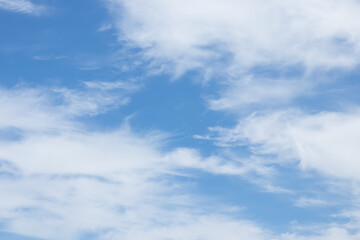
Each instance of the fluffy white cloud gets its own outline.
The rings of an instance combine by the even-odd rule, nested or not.
[[[29,14],[36,15],[42,14],[46,9],[44,6],[37,5],[28,0],[0,0],[0,8],[10,11],[16,12]]]
[[[107,0],[109,8],[115,17],[120,39],[129,41],[132,45],[143,48],[147,57],[166,65],[173,65],[176,73],[180,73],[189,69],[200,68],[214,68],[216,62],[228,59],[225,65],[227,70],[246,69],[260,65],[268,64],[282,67],[297,64],[303,65],[310,69],[318,67],[326,69],[336,67],[351,67],[359,62],[360,44],[359,40],[360,28],[356,23],[360,20],[359,12],[360,8],[359,2],[355,0],[338,1],[334,0],[294,0],[290,1],[280,0],[257,0],[253,1],[221,0],[200,0],[196,1],[184,0],[167,1],[163,0]]]

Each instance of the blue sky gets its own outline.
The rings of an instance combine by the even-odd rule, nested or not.
[[[294,0],[290,1],[186,0],[82,0],[72,1],[50,0],[0,0],[0,239],[15,240],[45,239],[54,240],[74,239],[131,240],[143,239],[206,240],[228,239],[275,240],[360,240],[360,163],[359,57],[360,53],[360,3],[355,0]]]

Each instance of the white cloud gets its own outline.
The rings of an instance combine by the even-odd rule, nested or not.
[[[171,237],[175,239],[196,239],[203,237],[210,239],[218,239],[224,235],[232,239],[242,236],[254,239],[265,239],[265,233],[253,223],[236,220],[219,213],[221,209],[213,210],[205,214],[200,206],[195,203],[196,195],[190,195],[180,183],[172,182],[169,173],[185,167],[224,174],[237,174],[241,173],[235,166],[229,167],[224,164],[216,167],[217,162],[210,162],[206,159],[193,159],[191,154],[179,155],[178,151],[194,151],[182,149],[168,154],[159,150],[158,137],[153,135],[138,137],[126,130],[106,133],[82,133],[76,132],[57,134],[41,134],[31,135],[20,141],[13,141],[0,145],[0,157],[7,160],[14,168],[5,168],[0,171],[14,177],[3,178],[0,184],[0,190],[7,195],[0,202],[1,220],[6,221],[3,230],[48,239],[77,239],[83,232],[100,232],[99,239],[143,239],[145,235],[153,239],[165,239]]]
[[[20,89],[2,89],[2,94],[0,113],[2,121],[0,129],[15,128],[23,130],[21,139],[9,140],[3,137],[0,147],[0,191],[4,193],[0,205],[0,219],[2,230],[47,239],[78,239],[82,234],[91,232],[100,234],[98,239],[142,239],[146,236],[153,239],[196,239],[200,238],[215,239],[225,235],[231,240],[241,236],[253,239],[264,239],[267,234],[254,223],[234,219],[223,213],[221,207],[206,212],[195,195],[187,191],[186,186],[173,180],[172,174],[187,169],[200,170],[216,174],[240,175],[255,169],[235,162],[230,163],[216,156],[204,158],[194,149],[181,148],[168,151],[162,150],[164,135],[160,133],[134,134],[126,125],[116,130],[103,132],[91,131],[72,118],[76,114],[87,114],[87,107],[69,111],[65,109],[73,104],[62,101],[55,102],[53,94],[45,94],[39,89]],[[72,91],[73,95],[80,94],[80,99],[84,92]]]
[[[251,162],[249,159],[243,160],[235,157],[231,157],[231,160],[226,158],[213,155],[207,158],[203,158],[196,150],[187,148],[179,148],[166,156],[167,161],[171,162],[176,165],[180,167],[187,168],[194,168],[202,170],[208,172],[216,174],[236,175],[243,176],[251,173],[255,173],[259,175],[270,175],[273,173],[273,169],[269,167],[262,165],[258,164],[253,158]]]
[[[109,239],[117,239],[121,237],[121,239],[131,239],[138,240],[146,238],[153,239],[170,239],[183,240],[187,239],[191,240],[202,239],[217,240],[226,238],[231,240],[240,239],[249,239],[258,240],[271,239],[269,234],[264,231],[250,222],[229,219],[222,216],[207,216],[197,217],[189,216],[185,214],[181,214],[180,216],[177,216],[183,224],[180,224],[168,227],[153,228],[146,231],[132,231],[129,235],[123,236],[112,235]]]
[[[37,55],[39,56],[34,56],[33,59],[41,61],[55,61],[60,60],[69,59],[70,57],[63,55],[56,56],[48,55]]]
[[[102,32],[110,30],[112,27],[112,25],[108,23],[107,24],[103,24],[102,26],[98,28],[97,32]]]
[[[251,75],[239,80],[229,81],[225,82],[226,86],[224,91],[220,91],[220,97],[217,99],[210,99],[209,102],[210,108],[214,110],[226,110],[235,111],[242,110],[246,107],[263,106],[261,107],[285,104],[295,98],[305,94],[309,94],[312,86],[308,81],[302,80],[263,79],[255,78]]]
[[[308,114],[298,111],[281,111],[264,114],[255,114],[243,120],[233,129],[217,128],[210,129],[218,134],[214,138],[219,144],[248,146],[254,154],[274,154],[278,156],[277,161],[299,161],[300,166],[304,169],[314,169],[329,176],[340,178],[359,180],[359,175],[360,167],[358,159],[360,155],[360,149],[357,144],[360,140],[360,112],[356,109],[348,112],[324,112],[316,114]]]
[[[85,85],[89,88],[104,90],[110,90],[123,89],[129,91],[134,91],[139,89],[139,85],[133,82],[127,82],[123,81],[111,82],[93,81],[89,82],[84,82]]]
[[[360,237],[359,233],[351,234],[347,229],[336,226],[325,229],[321,229],[323,230],[316,234],[306,235],[300,236],[296,234],[283,234],[281,240],[309,240],[307,239],[316,240],[356,240]]]
[[[59,111],[58,107],[52,105],[51,103],[54,103],[54,99],[51,99],[50,95],[44,91],[40,91],[33,89],[16,89],[9,91],[4,89],[0,89],[0,110],[1,114],[0,123],[0,128],[18,128],[24,130],[32,130],[47,129],[65,129],[73,127],[73,124],[63,115],[63,111]]]
[[[325,201],[321,199],[316,198],[302,197],[298,199],[297,199],[295,203],[295,206],[306,208],[310,207],[314,207],[323,206],[328,204],[330,204]]]
[[[44,6],[38,5],[35,4],[28,0],[0,0],[0,8],[10,11],[16,12],[29,14],[34,15],[38,15],[43,13],[46,9]]]
[[[173,180],[173,174],[182,174],[185,169],[199,170],[213,174],[236,175],[244,177],[271,192],[288,192],[256,176],[271,176],[275,169],[253,157],[245,160],[221,155],[202,156],[196,149],[181,148],[165,151],[163,145],[164,133],[136,134],[125,126],[109,131],[92,131],[76,120],[78,116],[87,117],[104,113],[110,109],[128,103],[127,93],[138,89],[138,84],[119,82],[114,83],[104,82],[85,82],[86,90],[58,89],[49,93],[39,89],[0,90],[0,129],[21,129],[21,139],[0,139],[0,191],[3,195],[0,205],[0,221],[3,230],[48,239],[78,239],[82,233],[97,233],[99,239],[219,239],[288,240],[315,239],[352,240],[359,239],[358,229],[352,234],[347,226],[325,226],[315,234],[305,235],[301,233],[273,234],[254,223],[232,217],[223,212],[219,205],[213,208],[202,202],[181,183]],[[117,27],[121,32],[120,37],[143,49],[145,56],[155,60],[156,67],[168,63],[176,75],[190,69],[199,68],[216,72],[225,61],[229,66],[224,70],[239,72],[264,64],[278,64],[282,67],[287,65],[302,64],[310,68],[352,67],[358,63],[360,28],[353,23],[358,21],[359,4],[354,0],[306,1],[258,0],[252,1],[218,0],[180,1],[150,0],[109,0],[111,10],[117,18]],[[237,145],[248,146],[254,155],[274,154],[281,162],[298,161],[304,169],[315,169],[330,176],[358,180],[360,150],[356,146],[360,139],[360,112],[307,114],[300,111],[281,111],[262,115],[255,114],[241,121],[234,129],[211,128],[218,136],[208,136],[220,145]],[[311,85],[297,80],[267,79],[242,79],[227,83],[229,87],[218,99],[209,101],[212,109],[237,109],[243,106],[266,103],[271,104],[289,101],[309,89]],[[43,8],[24,0],[0,1],[0,7],[12,11],[38,15]],[[320,199],[300,198],[296,204],[305,207],[324,204]],[[104,31],[109,27],[104,25],[99,31]]]
[[[208,98],[210,109],[221,110],[242,111],[246,107],[284,105],[301,96],[315,94],[313,89],[323,82],[313,74],[341,68],[350,69],[359,64],[360,46],[360,29],[355,23],[359,21],[360,3],[355,0],[336,1],[296,0],[289,1],[279,0],[257,0],[253,1],[237,0],[203,0],[195,1],[133,0],[104,0],[115,19],[113,25],[118,31],[119,41],[128,43],[129,47],[140,47],[144,58],[149,60],[149,72],[171,72],[176,78],[188,70],[196,69],[203,73],[204,80],[212,78],[223,84],[218,93],[218,97]],[[265,68],[272,73],[262,75],[261,71]],[[296,73],[289,80],[286,74],[290,72]],[[277,76],[270,76],[275,72]]]
[[[0,128],[13,128],[30,131],[58,129],[64,130],[77,127],[78,123],[72,120],[76,117],[89,115],[92,116],[103,113],[113,108],[127,104],[130,100],[128,94],[139,89],[139,86],[134,83],[117,82],[113,83],[101,82],[85,82],[85,89],[77,90],[63,88],[53,89],[49,88],[39,89],[19,87],[11,90],[0,88],[0,112],[2,117],[0,119]]]
[[[2,120],[0,130],[11,127],[28,131],[21,133],[23,138],[9,140],[1,137],[0,154],[0,191],[4,193],[0,203],[0,221],[4,231],[48,239],[78,239],[85,233],[96,233],[98,239],[192,239],[256,239],[260,240],[277,239],[303,239],[301,233],[291,233],[279,236],[253,222],[232,217],[234,212],[228,212],[228,206],[204,203],[201,196],[189,191],[186,184],[176,181],[174,176],[183,174],[186,169],[199,170],[213,174],[236,175],[245,177],[258,176],[272,176],[273,169],[262,164],[255,159],[247,161],[224,155],[203,157],[195,149],[179,148],[167,151],[163,150],[163,140],[166,136],[161,133],[135,134],[125,125],[115,130],[102,132],[89,130],[72,118],[74,112],[65,110],[66,102],[54,102],[53,95],[45,94],[39,89],[2,89],[2,94],[0,113]],[[356,239],[355,235],[349,234],[346,226],[340,226],[337,231],[324,231],[312,239],[332,239],[327,237],[345,237],[341,239]]]
[[[216,67],[216,62],[228,61],[215,71],[220,71],[224,66],[226,70],[247,69],[256,66],[269,64],[283,67],[296,64],[304,65],[309,69],[318,68],[351,67],[359,63],[360,44],[358,40],[360,35],[360,27],[356,24],[360,19],[359,13],[360,5],[357,0],[346,0],[342,1],[330,0],[294,0],[290,1],[278,0],[267,1],[263,0],[247,1],[227,0],[201,0],[197,1],[183,0],[168,1],[162,0],[153,0],[149,1],[139,0],[107,0],[110,11],[114,14],[116,21],[115,25],[119,30],[119,39],[128,40],[130,44],[143,48],[146,56],[161,64],[174,67],[174,72],[180,74],[186,70],[198,68],[209,69]]]
[[[64,106],[58,107],[66,114],[70,116],[96,115],[107,112],[109,109],[117,107],[128,104],[130,102],[130,98],[126,96],[129,91],[126,90],[122,92],[118,91],[116,93],[112,92],[106,91],[106,89],[91,89],[88,91],[77,91],[66,89],[55,89],[54,92],[60,94],[66,103]],[[123,90],[122,88],[117,90]]]
[[[23,129],[22,138],[14,140],[1,139],[0,152],[0,191],[4,193],[0,203],[0,219],[2,230],[20,234],[48,239],[79,239],[82,234],[89,233],[98,234],[98,239],[194,239],[256,239],[260,240],[277,239],[285,240],[310,239],[356,239],[357,235],[351,234],[346,226],[335,228],[324,227],[319,234],[302,237],[303,233],[293,233],[277,235],[255,223],[233,217],[233,213],[229,213],[226,206],[205,204],[200,196],[188,190],[187,185],[175,180],[176,173],[182,174],[185,169],[199,170],[214,174],[235,175],[248,177],[251,173],[267,176],[272,174],[273,169],[256,161],[243,161],[229,156],[213,155],[205,158],[194,149],[181,148],[165,151],[163,145],[164,133],[135,134],[125,125],[116,130],[106,131],[91,131],[73,119],[74,114],[87,114],[87,111],[66,111],[67,102],[61,101],[56,102],[51,94],[44,94],[42,89],[19,89],[2,89],[0,115],[3,116],[0,129],[13,128]],[[315,122],[303,116],[300,126]],[[265,139],[266,131],[262,130],[264,134],[259,134],[257,140]],[[256,116],[252,116],[247,122],[255,122]],[[73,95],[85,93],[80,91],[72,91]],[[325,119],[329,118],[328,114],[323,114]],[[294,119],[289,116],[282,119]],[[330,127],[338,125],[336,121]],[[266,146],[264,150],[271,151]],[[99,87],[94,83],[93,88]]]

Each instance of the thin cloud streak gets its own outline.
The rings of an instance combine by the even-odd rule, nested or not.
[[[1,8],[3,9],[9,11],[27,14],[34,15],[40,15],[46,12],[47,8],[46,7],[41,5],[37,5],[33,3],[29,0],[0,0],[0,10]]]

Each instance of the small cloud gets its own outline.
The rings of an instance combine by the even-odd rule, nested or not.
[[[220,97],[216,99],[209,99],[208,101],[210,109],[219,110],[238,111],[250,106],[267,106],[285,104],[301,96],[309,94],[313,85],[313,84],[303,79],[292,79],[262,78],[258,78],[251,76],[246,76],[237,80],[230,80],[225,83],[225,88],[218,93],[220,93]]]
[[[136,90],[140,87],[136,84],[132,82],[119,81],[115,82],[110,82],[92,81],[87,81],[89,82],[84,82],[84,83],[87,88],[93,89],[104,90],[102,91],[110,90],[121,89],[129,91]]]
[[[0,9],[3,9],[9,11],[15,12],[28,14],[33,15],[40,15],[44,13],[47,8],[44,6],[35,4],[28,0],[0,0]]]
[[[110,24],[104,24],[99,28],[98,28],[97,32],[102,32],[110,30],[112,27],[112,25]]]
[[[66,59],[70,57],[61,55],[57,56],[51,56],[41,55],[39,56],[34,56],[33,59],[41,61],[52,61]]]
[[[315,207],[327,205],[328,203],[326,201],[316,198],[315,198],[302,197],[295,201],[295,206],[303,208]]]

